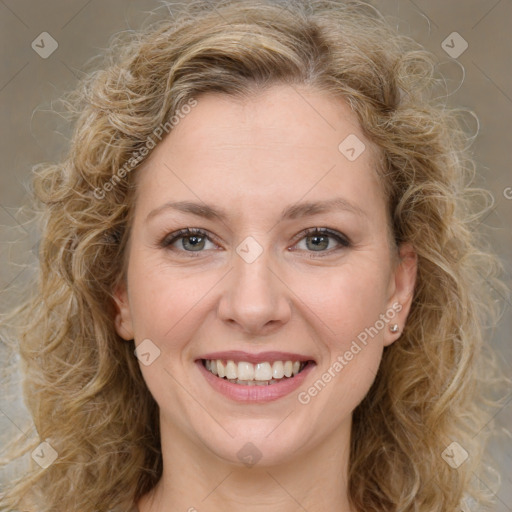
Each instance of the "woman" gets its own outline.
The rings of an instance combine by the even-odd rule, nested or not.
[[[20,313],[25,322],[19,347],[26,366],[25,394],[39,438],[28,448],[34,461],[31,473],[3,493],[2,510],[77,511],[137,510],[141,512],[244,510],[411,511],[458,511],[473,499],[483,504],[486,498],[470,479],[479,466],[478,414],[484,327],[495,311],[481,283],[496,279],[498,260],[480,249],[470,221],[472,212],[467,186],[474,168],[455,111],[431,101],[432,56],[411,40],[395,33],[376,11],[362,2],[296,2],[285,7],[271,2],[222,1],[214,5],[206,0],[190,4],[176,21],[167,19],[130,41],[113,47],[113,62],[85,80],[69,103],[80,113],[67,160],[39,171],[33,185],[44,212],[39,288]]]

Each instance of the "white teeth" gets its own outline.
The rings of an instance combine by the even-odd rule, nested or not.
[[[237,367],[233,361],[227,361],[227,363],[225,369],[225,377],[228,379],[237,379],[238,375],[237,374]]]
[[[217,372],[218,376],[222,378],[226,376],[225,366],[221,360],[217,360]]]
[[[251,386],[254,386],[256,384],[255,381],[251,380],[247,380],[237,379],[236,382],[238,384],[243,384]]]
[[[236,363],[232,360],[225,361],[221,360],[205,360],[205,367],[212,373],[231,382],[246,385],[267,385],[277,382],[285,377],[289,378],[299,373],[305,365],[305,362],[288,360],[288,361],[261,362],[256,364],[244,361]]]
[[[267,362],[263,362],[265,363],[260,363],[256,364],[254,372],[254,379],[258,381],[266,381],[271,380],[273,376],[271,364]],[[299,364],[300,367],[300,363]]]
[[[272,366],[273,370],[273,378],[278,379],[280,379],[284,377],[284,366],[282,361],[275,361]]]
[[[248,362],[239,362],[238,365],[238,374],[237,376],[239,380],[243,380],[250,381],[254,380],[254,365]]]

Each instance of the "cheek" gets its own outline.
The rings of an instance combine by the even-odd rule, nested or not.
[[[330,364],[307,391],[301,398],[303,403],[308,400],[310,415],[322,417],[323,428],[329,431],[337,428],[343,422],[348,419],[367,394],[376,377],[382,354],[382,350],[376,346],[371,348],[360,346],[360,351],[354,354],[350,348],[347,352],[353,354],[350,362],[345,354]]]
[[[334,428],[341,418],[347,417],[366,395],[374,380],[380,364],[383,348],[382,337],[388,325],[380,316],[386,313],[388,275],[383,268],[377,264],[367,261],[365,265],[357,266],[348,264],[334,272],[330,270],[329,279],[321,280],[305,280],[298,295],[307,298],[306,305],[314,314],[315,331],[326,352],[313,387],[304,390],[301,403],[316,402],[319,415],[324,408],[330,412],[324,420]]]
[[[375,379],[381,360],[383,348],[382,336],[386,325],[379,317],[385,312],[385,288],[382,282],[373,277],[358,274],[354,272],[343,272],[332,279],[327,285],[313,293],[310,287],[311,297],[315,304],[309,303],[322,321],[316,320],[316,334],[322,342],[325,352],[325,356],[310,387],[303,389],[298,397],[299,401],[312,416],[322,418],[322,431],[332,431],[348,418],[366,395]]]
[[[372,264],[358,266],[349,264],[335,269],[331,268],[322,276],[315,276],[307,279],[302,275],[297,277],[293,287],[306,306],[317,316],[315,323],[325,334],[325,339],[331,349],[337,352],[346,350],[347,345],[366,329],[372,327],[379,318],[380,314],[385,313],[388,276],[378,265]]]
[[[151,262],[151,255],[146,259],[142,253],[131,258],[129,270],[130,299],[135,335],[135,339],[152,338],[162,345],[162,350],[170,350],[168,339],[179,340],[183,338],[178,334],[186,328],[190,328],[190,323],[194,313],[200,310],[202,302],[219,279],[210,272],[191,273],[187,271],[180,271],[180,267],[165,267],[160,262]]]
[[[357,406],[366,395],[375,379],[381,361],[383,348],[382,337],[390,321],[383,321],[381,315],[386,314],[387,274],[377,265],[369,265],[363,270],[347,267],[332,277],[323,295],[318,293],[316,306],[324,323],[325,340],[329,356],[318,374],[316,390],[310,390],[313,394],[317,393],[318,406],[330,412],[325,418],[326,425],[335,428],[341,418],[346,418]]]

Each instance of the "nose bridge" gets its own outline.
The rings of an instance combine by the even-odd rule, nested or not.
[[[259,241],[249,235],[236,248],[236,253],[233,258],[233,270],[230,277],[228,287],[223,293],[219,314],[223,320],[234,322],[242,329],[246,331],[257,332],[271,325],[284,323],[289,319],[290,311],[286,288],[276,274],[276,263],[273,258],[271,249],[261,236]]]

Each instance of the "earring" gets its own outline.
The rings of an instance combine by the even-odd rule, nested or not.
[[[399,327],[398,324],[394,324],[392,325],[391,325],[389,329],[390,329],[391,333],[396,333],[399,331]]]

